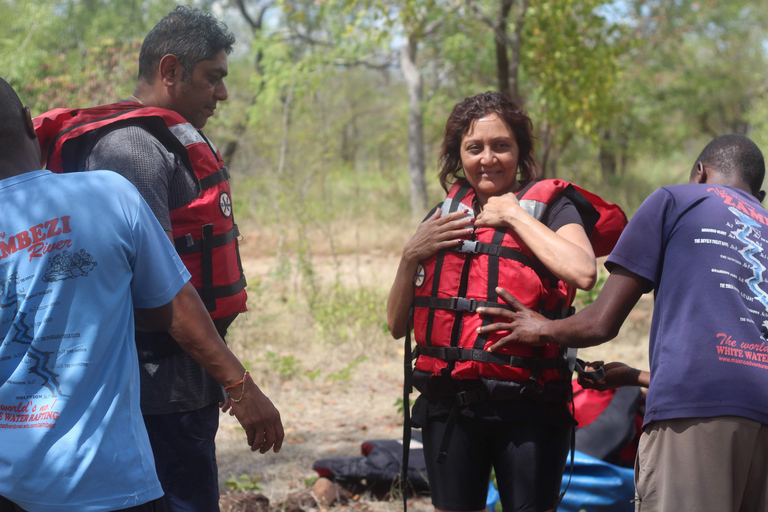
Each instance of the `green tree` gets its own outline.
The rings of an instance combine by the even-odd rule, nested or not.
[[[709,138],[726,133],[752,134],[756,123],[762,123],[761,106],[766,100],[765,70],[768,64],[764,39],[764,27],[768,19],[768,7],[764,3],[747,0],[720,2],[712,0],[650,1],[639,0],[626,3],[617,16],[625,22],[625,29],[634,42],[621,58],[623,78],[619,83],[619,94],[626,106],[610,128],[607,150],[630,160],[636,155],[648,153],[661,154],[675,151],[691,139]]]

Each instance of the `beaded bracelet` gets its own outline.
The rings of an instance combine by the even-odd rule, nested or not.
[[[227,395],[230,401],[237,403],[243,399],[245,391],[245,384],[250,375],[247,369],[242,380],[233,385],[224,387],[225,391],[227,391]],[[237,399],[235,399],[229,395],[229,390],[237,387],[242,385],[241,396]]]

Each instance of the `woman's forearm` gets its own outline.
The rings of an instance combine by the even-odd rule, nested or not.
[[[504,217],[506,221],[532,251],[546,268],[550,270],[553,274],[566,283],[577,288],[587,290],[593,287],[597,278],[596,260],[589,240],[582,226],[578,224],[568,224],[554,232],[519,207],[511,215]]]
[[[389,294],[387,302],[387,322],[389,330],[394,338],[398,339],[404,336],[408,328],[409,312],[413,300],[414,290],[413,278],[418,266],[418,260],[414,261],[408,259],[404,253],[400,261],[396,277]]]

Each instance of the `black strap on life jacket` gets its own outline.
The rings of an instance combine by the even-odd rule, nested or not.
[[[221,183],[230,179],[230,174],[227,166],[223,165],[220,170],[203,178],[199,180],[201,191],[215,186]]]
[[[482,254],[492,256],[497,256],[516,261],[526,266],[533,268],[534,262],[525,254],[515,249],[498,244],[475,241],[463,240],[462,244],[452,249],[457,252],[471,254]]]
[[[403,503],[403,512],[407,512],[407,495],[405,487],[407,480],[407,475],[409,463],[410,445],[412,429],[410,422],[410,395],[413,390],[413,372],[411,336],[411,331],[410,322],[413,317],[413,307],[411,307],[409,313],[409,318],[406,332],[404,348],[404,376],[403,399],[404,422],[403,423],[403,453],[401,471],[401,488]]]
[[[191,233],[174,239],[174,243],[177,253],[184,254],[199,252],[203,250],[203,238],[198,239],[194,239]],[[240,233],[236,224],[228,231],[218,235],[211,235],[207,240],[207,244],[212,248],[224,246],[230,243],[239,237]]]
[[[202,287],[197,290],[207,310],[211,312],[216,311],[216,300],[235,295],[245,288],[246,282],[238,253],[238,265],[240,273],[240,279],[232,284],[219,286],[213,286],[213,249],[227,245],[237,239],[240,234],[237,225],[233,225],[232,229],[219,235],[213,235],[213,224],[202,225],[200,239],[194,239],[191,234],[175,238],[174,243],[179,254],[201,253],[201,274]]]
[[[568,362],[565,357],[553,358],[539,358],[538,360],[534,358],[489,352],[481,349],[466,349],[459,347],[436,347],[418,347],[417,351],[419,355],[438,358],[445,361],[452,362],[475,361],[480,362],[497,364],[516,368],[529,369],[539,368],[542,369],[556,369],[568,367]]]
[[[467,312],[474,313],[478,307],[483,307],[500,308],[512,311],[510,306],[504,303],[483,301],[461,297],[442,298],[432,297],[416,297],[414,300],[414,307],[426,307],[434,309],[439,309],[452,310],[458,312]],[[572,315],[575,311],[574,307],[549,310],[539,310],[538,312],[550,320],[562,319]]]

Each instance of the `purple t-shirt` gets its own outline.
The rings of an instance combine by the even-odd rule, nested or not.
[[[651,377],[645,423],[664,419],[736,415],[768,424],[768,282],[768,258],[761,249],[768,245],[768,213],[753,196],[735,188],[698,184],[687,184],[661,188],[647,198],[630,222],[605,265],[610,271],[616,264],[649,280],[655,293],[655,302],[649,346]]]

